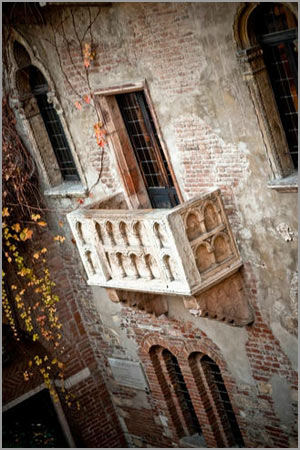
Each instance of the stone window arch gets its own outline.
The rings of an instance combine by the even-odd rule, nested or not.
[[[55,93],[55,88],[50,76],[39,60],[22,38],[13,34],[10,44],[10,58],[12,63],[10,76],[12,80],[12,94],[10,100],[17,116],[20,120],[22,125],[22,132],[25,132],[26,140],[30,150],[34,154],[42,179],[43,184],[46,189],[45,194],[55,194],[59,191],[63,194],[76,193],[73,186],[77,186],[78,193],[83,194],[85,189],[85,180],[63,112]]]
[[[297,31],[296,7],[291,3],[276,3],[257,2],[253,3],[245,3],[239,8],[234,25],[234,34],[238,49],[237,54],[244,78],[248,86],[264,141],[272,176],[268,186],[281,191],[298,191],[296,178],[297,162],[296,146],[297,130],[295,129],[297,112],[297,96],[296,85],[297,69],[295,64],[297,49],[296,35]]]

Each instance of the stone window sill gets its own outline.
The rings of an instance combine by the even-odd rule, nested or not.
[[[65,182],[59,185],[60,186],[53,187],[44,191],[44,195],[46,196],[55,198],[55,197],[59,198],[74,197],[76,198],[86,196],[87,192],[87,188],[84,186],[79,182],[76,182],[72,181],[70,182]]]
[[[267,186],[271,189],[278,190],[276,191],[285,193],[292,192],[298,192],[298,173],[299,172],[295,171],[293,173],[286,177],[279,179],[270,181]]]

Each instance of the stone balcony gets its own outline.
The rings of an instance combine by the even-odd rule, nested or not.
[[[121,193],[106,198],[102,201],[68,214],[68,218],[78,249],[88,277],[88,284],[125,291],[134,291],[142,293],[195,296],[211,288],[237,271],[242,263],[224,208],[219,190],[199,196],[172,209],[129,210]]]

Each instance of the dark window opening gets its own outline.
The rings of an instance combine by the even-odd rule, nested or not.
[[[224,430],[228,432],[230,440],[232,440],[234,445],[241,448],[245,447],[245,446],[229,397],[218,365],[211,359],[205,355],[200,362],[214,401],[217,408],[219,417],[224,425]],[[230,427],[225,427],[227,423]]]
[[[270,79],[279,113],[286,137],[291,157],[295,168],[298,168],[298,78],[297,37],[297,24],[295,19],[291,12],[281,4],[269,3],[264,3],[257,8],[254,18],[257,38],[263,49],[264,58]]]
[[[189,431],[190,435],[196,434],[201,435],[202,431],[196,414],[194,408],[191,398],[180,368],[176,357],[166,349],[162,353],[166,366],[169,376],[171,380],[174,391],[178,399],[186,425]]]
[[[116,99],[138,164],[153,208],[170,208],[179,204],[178,198],[168,165],[159,140],[153,119],[150,112],[145,96],[143,92],[128,93],[116,95]]]
[[[58,114],[52,104],[48,103],[47,93],[48,91],[48,86],[46,80],[38,69],[31,65],[29,68],[29,79],[32,92],[35,97],[45,126],[62,176],[65,181],[79,181],[79,177],[71,151],[68,143],[60,120]]]

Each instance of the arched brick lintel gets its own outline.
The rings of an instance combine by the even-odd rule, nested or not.
[[[192,353],[201,353],[208,356],[219,366],[222,371],[227,370],[227,365],[221,355],[221,352],[217,346],[203,333],[203,339],[191,340],[187,341],[183,339],[177,339],[159,336],[153,333],[152,333],[145,336],[141,342],[140,349],[141,356],[148,356],[150,351],[151,347],[156,346],[162,347],[168,350],[179,360],[183,361],[183,360],[187,361],[189,357]]]

